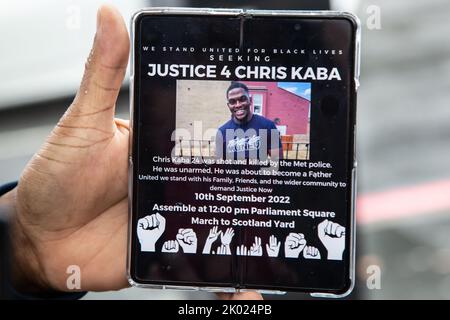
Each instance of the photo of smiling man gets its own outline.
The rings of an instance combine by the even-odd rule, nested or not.
[[[216,137],[216,157],[224,159],[231,159],[235,160],[244,159],[254,159],[265,160],[269,157],[272,159],[281,159],[283,154],[280,134],[274,122],[260,115],[254,113],[253,99],[249,92],[248,88],[244,83],[238,82],[232,82],[226,92],[227,105],[231,114],[231,119],[224,124],[218,129]]]

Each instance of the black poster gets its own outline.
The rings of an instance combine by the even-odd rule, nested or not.
[[[351,17],[340,15],[262,15],[247,13],[221,13],[201,15],[186,12],[165,14],[143,13],[136,18],[134,26],[133,137],[130,163],[132,183],[131,205],[132,209],[130,260],[130,276],[135,283],[154,285],[262,289],[276,291],[343,293],[350,289],[352,272],[354,135],[356,100],[356,67],[357,25]]]

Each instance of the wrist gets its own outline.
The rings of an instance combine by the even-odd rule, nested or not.
[[[211,252],[212,243],[208,242],[208,240],[206,240],[202,253],[205,254],[210,254]]]
[[[47,292],[52,290],[44,278],[34,245],[24,229],[18,215],[16,203],[16,192],[17,188],[13,189],[0,197],[0,204],[6,211],[9,224],[10,254],[10,266],[11,273],[10,278],[11,284],[16,291],[23,293]]]
[[[328,260],[342,260],[343,252],[344,251],[340,252],[328,253],[328,257],[327,255]]]
[[[151,243],[147,243],[143,242],[142,244],[141,242],[141,251],[146,252],[153,252],[157,251],[155,249],[155,244]]]

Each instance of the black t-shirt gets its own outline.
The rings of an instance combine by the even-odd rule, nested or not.
[[[255,159],[266,160],[268,155],[275,156],[274,152],[278,153],[279,157],[282,158],[282,147],[280,138],[280,134],[274,122],[259,115],[253,114],[252,118],[248,122],[240,124],[231,119],[218,129],[216,139],[216,155],[218,158],[231,159]]]

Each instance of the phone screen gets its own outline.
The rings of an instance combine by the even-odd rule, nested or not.
[[[131,195],[130,276],[135,283],[160,285],[244,288],[289,291],[343,293],[350,288],[353,251],[354,134],[356,106],[355,67],[356,23],[347,17],[229,15],[161,14],[140,14],[134,23],[132,151],[130,155]]]

